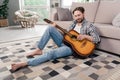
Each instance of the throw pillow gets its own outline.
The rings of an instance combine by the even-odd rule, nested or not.
[[[113,26],[120,27],[120,13],[116,16],[115,17],[112,22]]]
[[[69,9],[65,8],[57,8],[58,18],[60,21],[69,21],[73,20],[72,15],[72,14]]]
[[[56,21],[58,20],[58,13],[54,13],[53,19]]]

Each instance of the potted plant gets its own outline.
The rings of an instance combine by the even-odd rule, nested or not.
[[[9,10],[8,6],[9,0],[3,0],[2,5],[0,5],[0,26],[8,26],[8,18],[7,20],[8,14],[8,8]]]

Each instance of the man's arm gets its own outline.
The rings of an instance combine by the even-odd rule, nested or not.
[[[101,40],[99,34],[96,29],[96,27],[92,24],[90,24],[87,31],[87,34],[92,37],[92,39],[93,43],[98,44]]]

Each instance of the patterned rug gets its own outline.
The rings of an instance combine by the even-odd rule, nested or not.
[[[30,38],[32,39],[23,40],[0,44],[0,80],[96,80],[101,76],[107,74],[109,74],[108,71],[112,70],[117,67],[120,63],[120,58],[116,56],[103,52],[95,50],[93,55],[90,57],[86,59],[79,59],[72,56],[70,56],[58,59],[53,61],[53,60],[43,63],[37,66],[29,66],[13,73],[12,73],[9,71],[11,68],[10,64],[15,62],[26,61],[27,59],[25,56],[28,52],[33,50],[35,49],[37,44],[39,40],[39,38]],[[55,47],[53,47],[48,44],[47,45],[44,50],[44,52],[49,51],[47,50],[52,49]]]

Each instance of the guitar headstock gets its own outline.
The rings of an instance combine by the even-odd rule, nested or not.
[[[42,19],[46,22],[52,24],[53,22],[45,18],[46,19]]]

